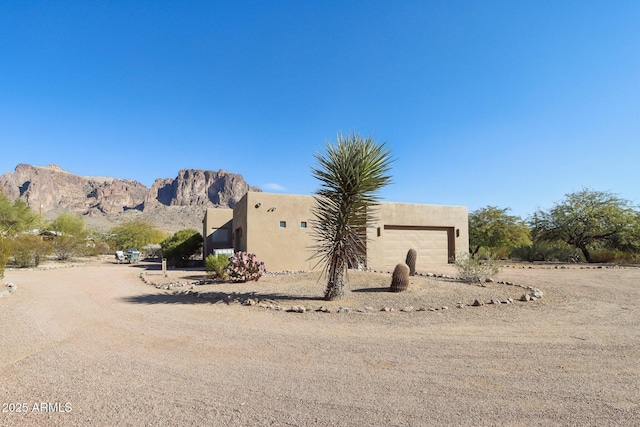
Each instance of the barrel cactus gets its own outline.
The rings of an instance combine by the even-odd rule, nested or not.
[[[410,271],[409,275],[414,276],[416,272],[416,268],[417,252],[415,249],[409,249],[409,250],[406,256],[406,260],[405,262],[409,267]]]
[[[391,292],[399,292],[407,290],[409,285],[410,278],[409,273],[410,273],[410,269],[408,265],[404,263],[398,263],[395,268],[392,275],[392,281],[390,289]]]

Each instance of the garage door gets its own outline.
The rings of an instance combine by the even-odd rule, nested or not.
[[[384,226],[384,258],[386,267],[391,269],[397,264],[405,261],[406,257],[407,251],[412,248],[416,249],[418,257],[416,267],[418,271],[426,269],[420,266],[439,264],[444,264],[448,263],[453,248],[449,247],[450,235],[453,230],[445,227],[418,227]]]

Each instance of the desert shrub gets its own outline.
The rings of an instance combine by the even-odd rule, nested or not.
[[[506,247],[481,247],[478,251],[474,257],[481,260],[490,260],[488,259],[497,260],[505,260],[510,258],[511,248],[504,246]]]
[[[186,266],[189,260],[202,251],[203,238],[200,233],[194,229],[185,229],[177,232],[175,234],[161,242],[162,254],[170,265]]]
[[[82,217],[67,213],[62,213],[53,221],[48,225],[47,229],[54,232],[55,236],[51,243],[53,248],[53,252],[59,260],[66,260],[75,256],[84,255],[88,253],[87,241],[88,233],[84,227],[84,221]]]
[[[598,249],[591,251],[591,262],[598,263],[610,263],[614,262],[619,251],[613,249],[607,248]]]
[[[499,267],[494,260],[480,260],[476,259],[466,252],[456,257],[455,266],[458,272],[458,276],[462,281],[470,283],[483,282],[487,279],[492,278],[499,273]]]
[[[7,263],[9,259],[11,252],[11,240],[1,235],[0,236],[0,278],[4,278],[4,270]]]
[[[162,255],[162,248],[160,244],[153,244],[151,243],[146,245],[142,248],[142,252],[146,254],[147,257],[152,258],[160,258]]]
[[[15,262],[18,267],[29,267],[38,266],[47,255],[51,253],[52,249],[51,245],[47,242],[43,241],[40,237],[32,234],[20,234],[14,238],[12,243],[11,254]]]
[[[211,254],[205,258],[205,268],[206,272],[221,280],[225,280],[227,277],[226,267],[229,265],[229,256],[225,254],[219,254],[215,255]]]
[[[89,240],[86,246],[85,255],[90,256],[105,255],[113,252],[110,246],[106,241],[98,240]]]
[[[595,263],[605,263],[628,264],[637,264],[640,260],[640,254],[632,251],[626,251],[610,248],[598,248],[591,251],[591,261]]]
[[[238,251],[230,258],[226,271],[229,278],[235,282],[245,282],[250,280],[257,281],[265,273],[266,269],[264,262],[259,261],[256,255]]]
[[[510,256],[511,259],[531,262],[538,261],[545,261],[549,262],[553,261],[557,262],[578,261],[582,261],[583,259],[582,255],[573,248],[561,242],[556,243],[554,244],[542,242],[536,242],[530,245],[523,245],[512,250]]]
[[[399,292],[407,290],[409,286],[410,278],[410,267],[405,263],[398,263],[395,268],[392,275],[392,280],[390,288],[390,292]]]

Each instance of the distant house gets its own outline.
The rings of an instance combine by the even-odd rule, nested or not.
[[[315,202],[314,196],[280,194],[260,192],[248,192],[232,209],[220,208],[207,208],[203,222],[204,250],[205,257],[218,249],[232,248],[236,251],[245,251],[256,254],[266,264],[268,271],[297,270],[312,270],[318,260],[310,260],[314,243],[311,227],[313,216],[311,209]],[[450,263],[460,252],[469,252],[468,207],[383,202],[378,206],[377,220],[367,231],[367,269],[392,269],[398,262],[404,262],[408,249],[415,248],[418,255],[418,269],[422,266]]]

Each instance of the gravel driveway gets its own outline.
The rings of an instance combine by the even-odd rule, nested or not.
[[[157,269],[157,264],[121,265],[104,258],[64,268],[7,271],[3,283],[15,282],[16,291],[0,299],[0,404],[0,424],[8,426],[78,425],[272,426],[565,425],[640,425],[640,268],[568,268],[505,266],[498,279],[540,288],[545,298],[531,302],[517,302],[524,289],[495,283],[483,288],[436,277],[415,277],[407,293],[391,294],[383,290],[390,283],[388,274],[353,272],[345,300],[328,304],[318,299],[324,290],[315,273],[267,277],[250,284],[209,284],[196,282],[206,277],[200,271],[172,271],[166,279]],[[513,304],[469,306],[476,299],[484,301],[513,298]],[[168,290],[155,288],[151,283],[188,284]],[[311,311],[291,314],[286,308],[303,305]],[[255,307],[227,302],[255,299]],[[434,273],[455,274],[450,266],[443,266]],[[323,305],[333,313],[314,311]]]

